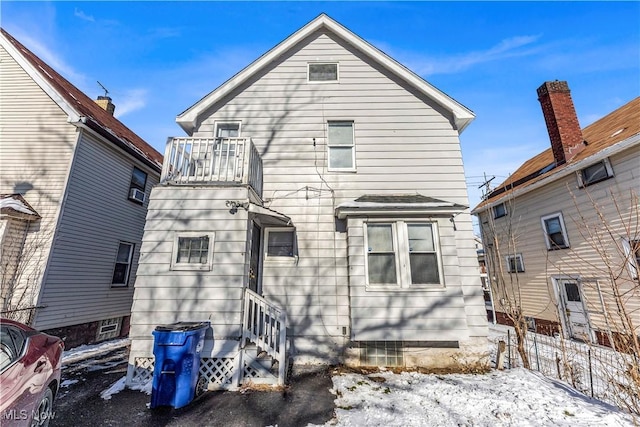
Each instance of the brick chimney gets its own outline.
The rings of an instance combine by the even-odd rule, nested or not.
[[[537,89],[538,99],[541,105],[543,114],[547,127],[553,153],[556,164],[562,164],[568,162],[585,147],[583,136],[572,99],[570,93],[567,82],[555,80],[557,81],[546,82]]]
[[[113,100],[108,96],[98,96],[97,100],[95,102],[102,108],[112,115],[114,114],[115,110],[115,106],[111,101]]]

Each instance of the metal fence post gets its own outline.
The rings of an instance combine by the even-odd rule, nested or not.
[[[538,350],[536,336],[535,332],[533,335],[534,348],[536,357],[536,360],[537,370],[540,371],[540,366]]]
[[[594,392],[593,377],[592,364],[591,349],[588,349],[589,372],[590,381],[591,395],[593,398],[594,396]]]
[[[510,334],[510,330],[507,330],[508,340],[507,339],[508,349],[508,368],[510,369],[512,368],[511,357],[511,343]]]

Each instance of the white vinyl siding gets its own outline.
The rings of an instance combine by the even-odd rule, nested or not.
[[[152,332],[158,324],[174,322],[187,319],[194,320],[210,319],[215,335],[215,341],[222,343],[227,339],[237,343],[241,333],[243,289],[246,285],[248,266],[245,262],[245,255],[249,249],[247,242],[248,213],[243,209],[239,209],[232,215],[226,205],[226,200],[242,200],[248,197],[248,190],[244,187],[200,187],[156,186],[152,191],[143,240],[140,252],[140,264],[137,271],[131,321],[132,355],[149,355],[153,344]],[[210,250],[210,269],[195,269],[175,270],[171,265],[175,255],[176,236],[209,236]],[[206,344],[205,351],[212,351]]]
[[[367,194],[418,193],[464,205],[468,203],[458,132],[451,125],[453,118],[445,116],[428,99],[407,88],[407,84],[366,60],[350,46],[335,41],[332,35],[318,33],[292,50],[245,86],[230,94],[223,104],[215,107],[194,132],[193,137],[213,137],[217,122],[242,121],[242,137],[250,137],[263,158],[265,205],[292,218],[296,231],[298,258],[295,263],[263,263],[262,290],[265,298],[286,309],[290,325],[290,334],[296,358],[340,356],[342,340],[351,338],[380,339],[396,336],[406,339],[454,340],[486,335],[486,316],[479,277],[470,215],[465,211],[456,217],[458,232],[454,233],[447,217],[445,227],[439,223],[444,276],[448,288],[420,290],[414,300],[406,293],[392,297],[382,297],[366,290],[363,232],[362,221],[358,238],[336,229],[335,206]],[[220,318],[231,320],[240,318],[226,313],[241,309],[241,301],[218,301],[225,289],[231,289],[229,299],[241,297],[235,286],[236,280],[226,276],[203,287],[208,297],[198,301],[187,288],[198,283],[195,279],[171,277],[161,284],[151,276],[141,279],[139,274],[136,285],[163,287],[162,295],[174,295],[166,288],[173,284],[189,294],[189,302],[184,304],[206,318],[221,305]],[[329,173],[328,122],[353,122],[357,173]],[[147,226],[152,239],[158,236],[148,227],[181,227],[168,206],[179,207],[179,197],[195,201],[202,209],[206,200],[217,199],[220,189],[195,189],[188,195],[174,188],[171,194],[159,191],[163,198],[176,198],[163,209],[167,216],[162,223],[157,212],[151,215]],[[321,59],[339,62],[339,84],[308,84],[308,64]],[[168,300],[156,305],[163,318],[173,317]],[[154,263],[144,267],[162,276],[163,265]],[[144,308],[152,305],[153,290],[146,289]],[[221,209],[216,219],[228,220],[228,208]],[[402,329],[390,326],[403,321],[405,314],[410,318]],[[356,333],[350,331],[352,316],[358,317]],[[155,323],[150,311],[142,322]],[[154,259],[169,262],[168,256],[155,255]],[[350,293],[355,295],[354,309],[350,308]],[[426,315],[434,317],[424,331]],[[240,326],[236,325],[218,326],[225,331]],[[134,308],[143,306],[137,295]],[[228,254],[229,261],[241,255]],[[219,252],[216,248],[213,272]],[[430,314],[425,307],[437,307]],[[140,335],[149,334],[151,329],[145,329]],[[410,307],[401,314],[403,304]],[[230,196],[223,200],[240,200]],[[221,243],[216,234],[216,247]],[[208,299],[217,299],[213,306]]]

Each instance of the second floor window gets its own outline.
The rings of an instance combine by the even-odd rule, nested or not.
[[[564,249],[569,247],[569,242],[562,215],[560,212],[555,214],[548,215],[541,218],[543,229],[545,233],[545,239],[547,247],[550,250]]]
[[[507,211],[506,207],[504,203],[500,203],[500,204],[495,206],[493,209],[494,215],[494,219],[495,219],[506,216],[507,215]]]
[[[143,203],[146,197],[145,192],[146,185],[147,179],[147,173],[136,167],[133,168],[133,170],[129,190],[129,199],[138,203]]]
[[[333,121],[328,123],[328,170],[333,171],[355,171],[355,153],[354,130],[354,123],[350,121]]]
[[[513,273],[519,273],[525,271],[524,266],[523,259],[521,254],[515,254],[517,255],[506,256],[508,272]]]

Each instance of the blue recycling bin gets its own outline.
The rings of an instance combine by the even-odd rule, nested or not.
[[[154,337],[154,355],[155,359],[150,409],[161,406],[171,406],[178,408],[185,406],[191,402],[194,398],[198,381],[200,362],[200,354],[204,345],[204,339],[206,331],[210,326],[210,322],[179,322],[172,324],[157,326],[152,333]]]

